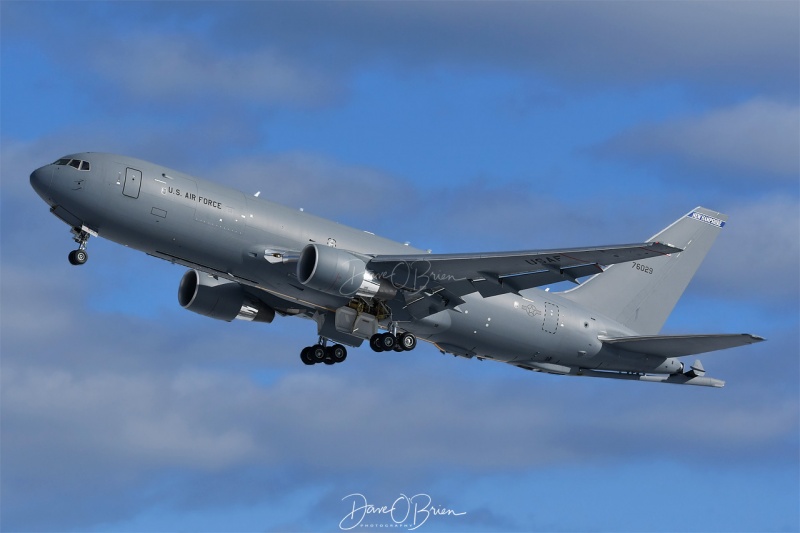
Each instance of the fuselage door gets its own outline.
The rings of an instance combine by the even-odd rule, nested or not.
[[[544,332],[554,334],[557,332],[559,323],[559,308],[556,304],[545,302],[544,318],[542,328]]]
[[[123,187],[123,194],[132,198],[138,198],[140,192],[142,177],[142,172],[132,168],[126,168],[125,181]]]

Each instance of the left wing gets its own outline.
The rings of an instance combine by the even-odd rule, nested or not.
[[[559,250],[545,250],[468,254],[437,254],[379,255],[369,261],[366,267],[379,278],[388,279],[394,286],[414,294],[407,296],[407,307],[419,307],[411,312],[418,318],[464,302],[459,297],[476,291],[485,297],[506,293],[518,293],[523,290],[566,280],[578,283],[576,279],[603,272],[602,266],[682,252],[679,248],[660,243],[633,244]]]

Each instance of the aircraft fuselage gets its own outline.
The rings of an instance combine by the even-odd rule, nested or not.
[[[297,251],[314,243],[369,256],[381,255],[424,254],[421,250],[316,216],[142,160],[110,154],[82,153],[64,157],[61,164],[47,165],[31,173],[31,185],[51,207],[54,214],[71,226],[166,260],[208,273],[266,293],[264,301],[281,314],[317,318],[348,305],[351,298],[312,289],[299,283],[295,269],[286,259],[286,251]],[[518,293],[484,297],[477,292],[464,296],[462,304],[418,319],[408,315],[401,298],[388,302],[394,322],[418,337],[436,344],[441,351],[463,356],[493,359],[536,371],[579,374],[584,370],[666,374],[680,374],[684,365],[675,357],[646,356],[604,344],[600,338],[637,335],[630,329],[555,292],[527,289]],[[63,164],[69,159],[80,163]],[[89,170],[80,168],[83,160]]]

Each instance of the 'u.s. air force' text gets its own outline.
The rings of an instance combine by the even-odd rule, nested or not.
[[[167,187],[162,187],[161,192],[164,196],[168,194],[182,197],[188,200],[197,202],[221,210],[222,206],[221,202],[205,197],[197,195],[193,193],[187,192],[182,193],[179,188]]]

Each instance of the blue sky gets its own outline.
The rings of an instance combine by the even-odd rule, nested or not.
[[[1,527],[5,531],[332,531],[348,512],[346,495],[361,493],[374,505],[390,505],[402,495],[429,494],[435,504],[467,514],[431,517],[418,531],[797,531],[800,527],[800,388],[800,210],[800,11],[796,2],[149,3],[7,2],[0,3],[0,236],[0,340],[2,372]],[[710,375],[728,381],[723,390],[537,375],[503,365],[445,357],[428,345],[395,357],[354,349],[344,365],[304,367],[297,353],[314,339],[314,324],[283,317],[268,325],[218,322],[186,312],[174,300],[182,269],[99,239],[90,240],[91,260],[82,269],[69,266],[70,234],[29,187],[28,174],[36,167],[75,151],[110,151],[147,159],[436,252],[525,249],[642,241],[699,204],[728,213],[731,219],[663,330],[668,333],[751,332],[769,341],[701,358]]]

